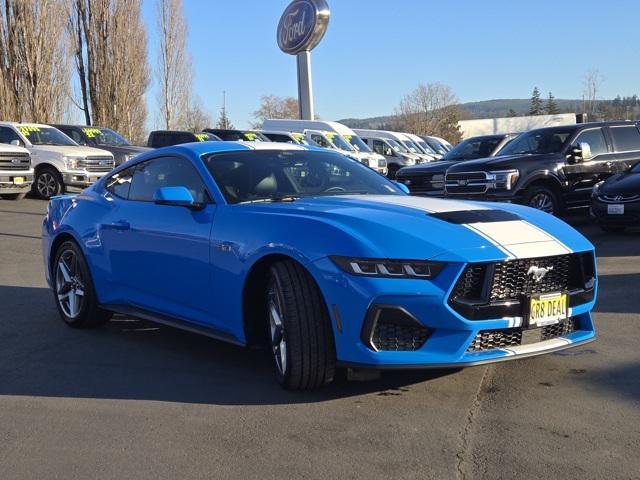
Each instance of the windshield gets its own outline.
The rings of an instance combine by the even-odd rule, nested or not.
[[[556,129],[558,128],[550,129],[535,130],[521,134],[500,151],[500,155],[529,154],[549,154],[560,153],[563,149],[568,139],[574,131],[574,128]]]
[[[444,147],[441,143],[434,139],[426,138],[425,141],[429,146],[439,154],[443,155],[447,153],[448,150]]]
[[[337,153],[326,152],[263,150],[261,151],[241,151],[214,153],[204,157],[205,164],[228,202],[233,203],[267,200],[291,200],[302,197],[347,195],[352,194],[370,194],[403,195],[393,183],[362,164],[351,160]]]
[[[343,135],[344,139],[351,144],[354,149],[360,152],[370,153],[373,151],[369,147],[361,138],[356,135]]]
[[[411,153],[418,154],[423,154],[420,150],[412,141],[408,140],[403,140],[402,143]]]
[[[423,140],[419,141],[415,141],[415,143],[421,147],[423,151],[430,155],[435,155],[437,154],[435,150],[430,147],[428,143],[427,143]]]
[[[296,143],[303,145],[315,146],[317,145],[316,143],[309,140],[305,135],[301,133],[294,132],[290,134]]]
[[[70,138],[55,128],[26,125],[17,125],[17,129],[34,145],[49,145],[72,146],[77,146],[77,144]]]
[[[387,144],[392,147],[394,151],[404,153],[408,153],[408,151],[405,147],[395,140],[391,139],[384,139]]]
[[[631,172],[636,173],[640,173],[640,162],[638,162],[631,170]]]
[[[463,141],[457,145],[443,156],[442,160],[451,161],[474,159],[489,157],[501,141],[503,137],[491,137],[489,138],[477,139],[471,138]]]
[[[332,144],[337,148],[341,150],[352,151],[356,149],[349,143],[341,136],[334,132],[326,132],[325,135]]]
[[[114,146],[129,146],[130,144],[127,140],[115,131],[105,128],[85,127],[87,128],[82,128],[83,133],[90,139],[94,140],[95,144],[99,145]]]

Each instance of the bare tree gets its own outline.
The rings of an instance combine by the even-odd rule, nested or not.
[[[195,133],[202,132],[204,128],[210,127],[213,122],[211,117],[201,106],[201,102],[199,98],[194,98],[186,112],[185,118],[186,116],[185,122],[182,128]]]
[[[261,98],[260,108],[253,113],[256,120],[252,125],[256,128],[260,127],[265,119],[297,119],[299,115],[298,100],[293,97],[281,97],[274,95],[263,95]]]
[[[458,122],[464,113],[458,103],[457,98],[449,86],[441,83],[432,83],[428,84],[419,84],[417,88],[403,98],[396,110],[398,129],[421,135],[436,135],[447,139],[453,143],[457,143],[461,138]]]
[[[146,32],[141,19],[141,6],[139,0],[76,0],[74,6],[74,14],[79,17],[76,21],[82,25],[82,32],[75,40],[76,65],[81,84],[86,81],[85,104],[81,108],[90,110],[89,119],[95,124],[106,126],[119,131],[137,143],[144,139],[144,125],[147,113],[144,95],[149,83],[149,69],[147,61],[147,43]],[[77,53],[81,41],[84,49]]]
[[[160,35],[160,43],[158,57],[157,76],[159,83],[158,101],[163,124],[166,129],[180,128],[185,126],[187,112],[190,103],[192,72],[191,58],[187,51],[187,27],[183,11],[182,0],[158,0],[157,9],[157,22]]]
[[[66,0],[1,0],[0,5],[0,90],[2,97],[0,104],[0,116],[4,119],[39,122],[52,122],[61,120],[66,110],[70,81],[65,26],[60,20],[66,17]]]
[[[583,81],[584,88],[583,93],[584,104],[583,108],[584,112],[588,114],[589,117],[594,118],[598,110],[598,94],[601,86],[605,78],[600,74],[599,70],[594,68],[589,70],[585,75]]]

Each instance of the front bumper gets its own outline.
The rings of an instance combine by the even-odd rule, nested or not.
[[[73,187],[84,188],[89,186],[93,184],[109,172],[98,172],[76,171],[70,171],[62,173],[63,181],[66,186]]]
[[[0,194],[14,194],[28,192],[31,188],[34,179],[32,170],[28,173],[20,172],[8,172],[0,173]]]
[[[485,320],[469,320],[453,310],[447,301],[456,282],[467,264],[450,262],[433,281],[356,277],[345,274],[336,267],[329,258],[316,261],[315,265],[323,278],[321,285],[334,323],[337,357],[341,365],[381,369],[432,368],[461,367],[508,360],[542,354],[582,345],[595,339],[595,327],[590,313],[595,301],[595,292],[592,300],[569,308],[569,315],[576,328],[556,337],[521,345],[507,345],[478,351],[471,347],[477,337],[485,332],[501,330],[507,331],[526,330],[517,318],[496,318]],[[428,330],[425,341],[416,350],[375,350],[367,341],[367,321],[371,311],[380,306],[392,306],[401,308]]]
[[[603,202],[598,197],[593,197],[591,207],[591,214],[597,223],[606,226],[640,226],[640,200],[628,202]],[[620,205],[622,206],[610,210],[610,205]]]

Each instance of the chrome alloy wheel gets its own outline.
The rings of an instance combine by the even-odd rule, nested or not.
[[[554,204],[552,199],[547,193],[541,192],[534,195],[530,200],[528,206],[542,211],[546,213],[554,213]]]
[[[280,298],[276,285],[272,285],[268,293],[268,300],[269,320],[271,347],[279,374],[284,376],[287,368],[287,344]]]
[[[57,181],[52,173],[44,172],[38,175],[36,188],[37,188],[39,194],[44,197],[48,198],[55,194],[57,190]]]
[[[76,318],[82,309],[85,295],[85,289],[84,282],[76,253],[71,250],[65,250],[60,256],[57,266],[56,279],[56,291],[58,302],[64,314],[68,317],[72,319]]]

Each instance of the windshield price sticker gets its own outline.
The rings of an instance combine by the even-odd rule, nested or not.
[[[94,138],[94,137],[102,134],[101,130],[96,128],[83,128],[82,130],[88,138]]]
[[[244,133],[244,137],[248,140],[250,141],[254,141],[257,139],[257,135],[255,133],[247,132],[248,133]]]
[[[208,134],[195,134],[196,139],[201,142],[203,142],[209,140],[209,138]]]
[[[18,128],[18,129],[23,135],[28,137],[31,133],[35,132],[39,132],[41,131],[40,127],[27,125],[20,125],[16,127]]]

